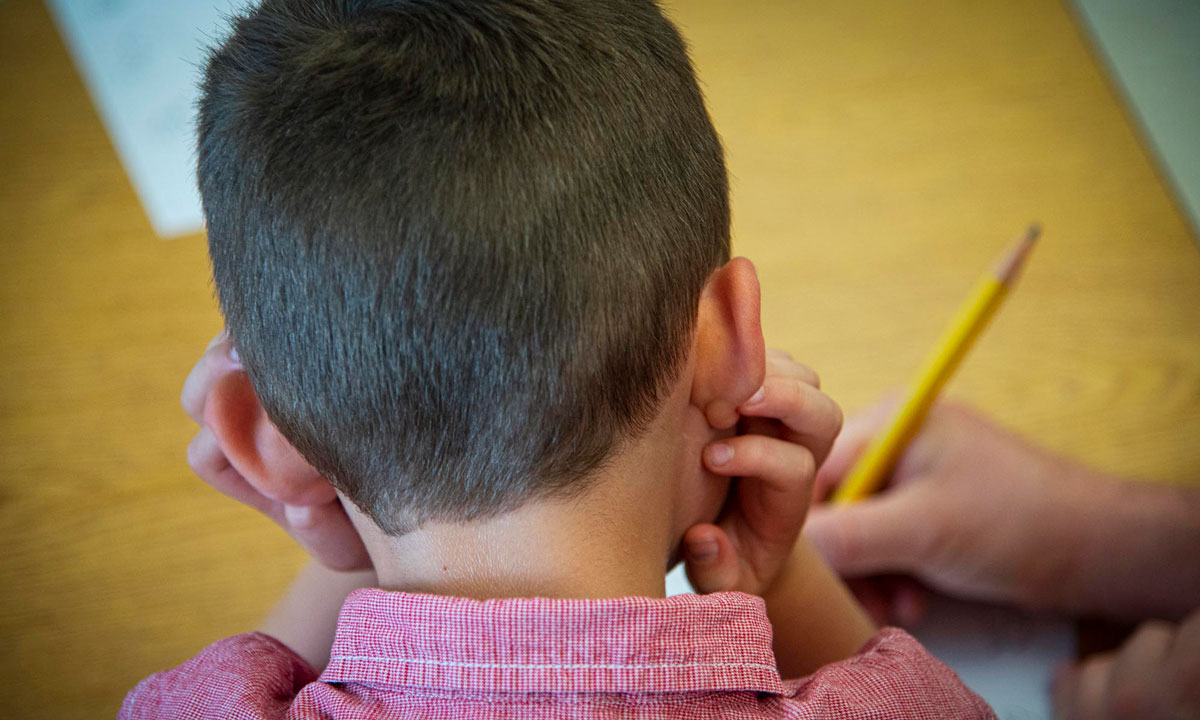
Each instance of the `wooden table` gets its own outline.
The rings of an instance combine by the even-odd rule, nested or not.
[[[1020,287],[950,389],[1045,444],[1110,471],[1174,482],[1200,479],[1200,263],[1197,248],[1067,10],[1053,0],[992,0],[968,3],[861,0],[815,3],[760,0],[677,0],[671,7],[690,40],[715,123],[725,139],[734,189],[736,249],[759,263],[768,339],[820,369],[830,391],[850,409],[861,406],[908,378],[982,268],[1030,219],[1044,222],[1045,236]],[[0,633],[6,643],[0,674],[19,689],[0,715],[49,718],[112,715],[124,693],[141,677],[184,660],[210,641],[251,628],[301,564],[303,555],[265,519],[224,499],[193,478],[183,458],[193,427],[178,408],[177,393],[191,363],[221,323],[211,297],[203,237],[156,240],[45,10],[37,0],[9,0],[0,4],[0,448]]]

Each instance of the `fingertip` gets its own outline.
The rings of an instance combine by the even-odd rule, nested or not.
[[[222,449],[215,435],[209,428],[202,426],[197,432],[189,443],[185,451],[186,459],[189,467],[202,479],[211,484],[216,476],[230,466],[229,460]]]
[[[710,523],[699,523],[689,528],[685,533],[682,539],[685,555],[690,554],[690,548],[693,546],[708,545],[710,542],[719,552],[719,539],[718,535],[722,532],[718,527]]]
[[[708,537],[696,540],[691,540],[686,543],[686,555],[689,561],[701,566],[705,566],[710,565],[719,558],[720,548],[719,543],[714,537]]]
[[[757,391],[738,408],[741,410],[749,410],[762,403],[765,398],[765,385],[759,387]]]
[[[314,525],[315,515],[311,506],[303,505],[288,505],[284,504],[284,516],[290,528],[297,530],[306,530],[311,529]]]
[[[685,563],[685,570],[694,589],[699,593],[706,594],[734,589],[737,577],[736,557],[724,532],[714,525],[699,525],[692,528],[685,534],[683,552]]]
[[[208,343],[205,349],[206,352],[217,345],[226,341],[228,337],[227,330],[223,327]]]
[[[723,465],[727,465],[733,458],[733,446],[726,442],[716,442],[704,448],[704,459],[709,468],[715,470]]]

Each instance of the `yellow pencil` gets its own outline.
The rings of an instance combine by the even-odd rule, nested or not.
[[[831,502],[840,504],[858,501],[876,491],[904,448],[918,429],[940,391],[1013,286],[1023,264],[1040,233],[1040,226],[1032,225],[1011,249],[1005,253],[992,272],[985,274],[964,304],[918,375],[905,400],[894,413],[886,430],[875,437],[834,494]]]

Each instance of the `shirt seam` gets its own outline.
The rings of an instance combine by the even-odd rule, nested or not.
[[[448,700],[464,701],[468,703],[501,702],[517,705],[553,705],[570,704],[608,707],[616,705],[671,706],[699,705],[709,707],[712,698],[741,694],[765,695],[776,698],[780,697],[779,691],[748,689],[731,690],[711,688],[632,691],[620,690],[577,690],[559,691],[541,690],[533,691],[519,690],[506,692],[499,690],[453,690],[422,686],[397,686],[384,683],[357,681],[338,681],[343,684],[367,688],[373,691],[405,696],[415,699]]]
[[[595,669],[618,670],[622,669],[641,670],[694,668],[751,668],[779,673],[777,666],[755,663],[673,663],[634,665],[626,664],[531,664],[483,663],[413,658],[397,658],[363,655],[345,655],[332,657],[330,663],[348,660],[360,660],[387,663],[398,663],[481,669],[514,669],[518,670],[567,669]]]

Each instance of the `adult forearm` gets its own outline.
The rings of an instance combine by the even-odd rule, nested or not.
[[[785,569],[764,596],[768,614],[774,628],[774,649],[781,674],[786,678],[804,677],[825,665],[853,656],[875,632],[876,628],[847,588],[803,536],[798,540]]]
[[[327,665],[336,627],[338,614],[347,595],[355,589],[375,586],[377,582],[374,571],[336,572],[328,569],[316,561],[310,561],[261,625],[260,631],[274,637],[289,647],[319,671]]]
[[[1170,485],[1148,482],[1122,481],[1079,469],[1090,490],[1082,508],[1063,508],[1062,522],[1078,523],[1079,546],[1071,551],[1076,558],[1059,579],[1049,578],[1045,592],[1052,606],[1072,612],[1127,619],[1160,618],[1178,620],[1200,605],[1200,487]],[[1047,548],[1048,553],[1062,550]]]

